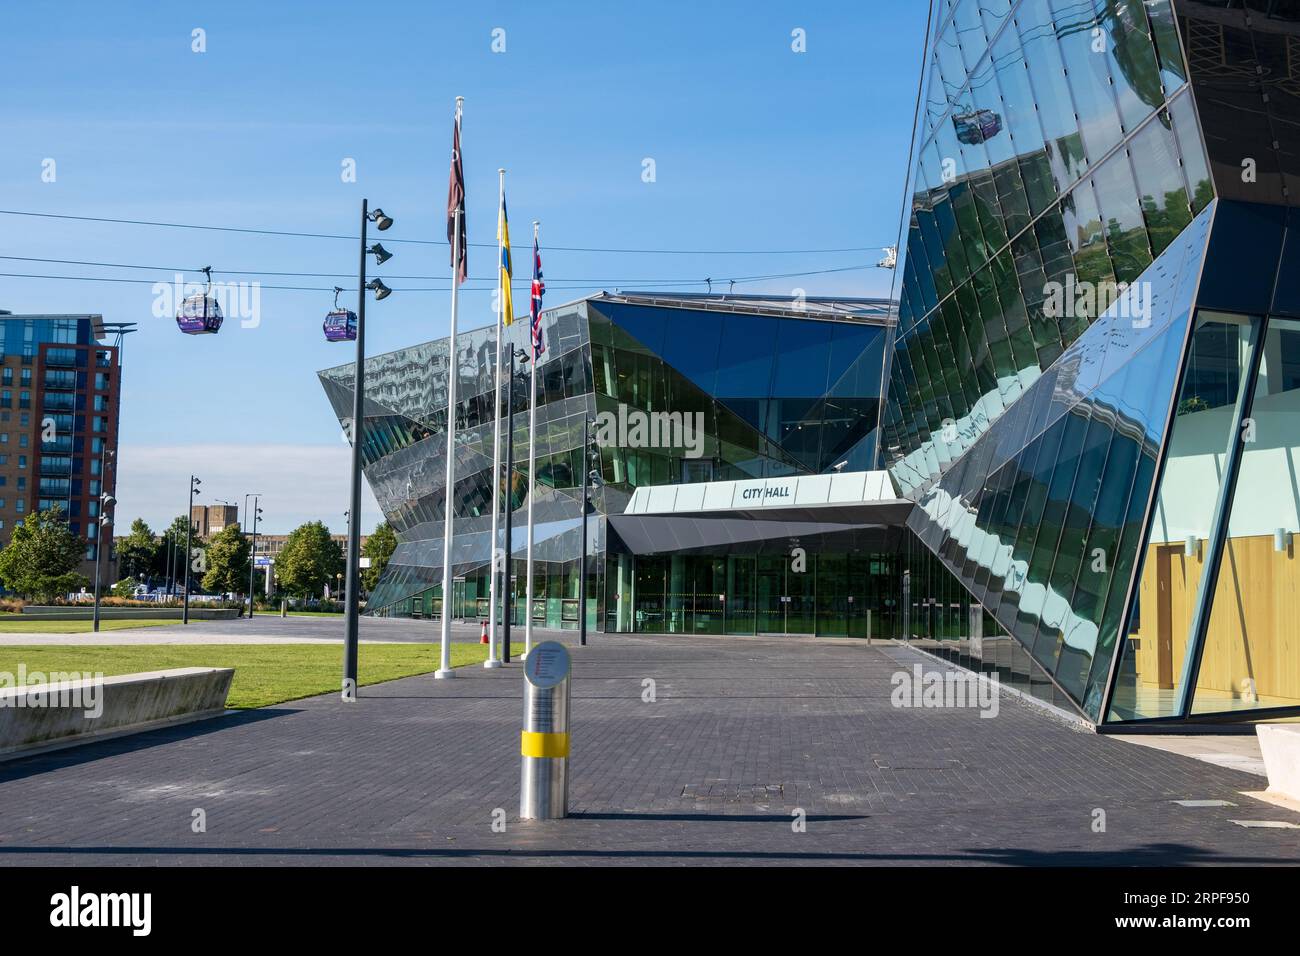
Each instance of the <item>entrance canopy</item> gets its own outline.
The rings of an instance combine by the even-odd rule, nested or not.
[[[897,496],[886,472],[856,472],[839,474],[644,487],[636,489],[623,515],[609,515],[609,550],[636,555],[676,553],[786,553],[792,546],[838,552],[895,550],[913,503]]]

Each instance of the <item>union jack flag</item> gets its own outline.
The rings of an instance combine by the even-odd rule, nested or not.
[[[530,321],[533,357],[540,356],[545,350],[545,345],[542,334],[541,322],[542,300],[545,289],[538,243],[535,236],[533,255],[534,264],[531,288]]]

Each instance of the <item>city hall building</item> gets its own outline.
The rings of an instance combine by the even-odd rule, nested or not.
[[[886,301],[603,293],[544,313],[548,350],[538,371],[537,479],[528,481],[527,380],[512,387],[516,457],[507,488],[514,513],[512,588],[523,595],[523,518],[531,494],[536,515],[535,606],[516,610],[550,626],[575,626],[581,612],[596,629],[682,634],[810,634],[909,639],[1097,724],[1300,716],[1300,477],[1300,5],[1292,0],[944,0],[928,37],[893,295]],[[461,335],[453,358],[444,339],[368,360],[364,458],[369,481],[402,542],[368,604],[372,614],[440,615],[443,506],[455,508],[454,616],[484,616],[491,551],[492,329]],[[588,608],[578,609],[583,421],[595,420],[602,474],[589,521]],[[455,489],[442,488],[446,386],[454,362],[461,399]],[[320,373],[340,419],[351,416],[351,364]],[[653,443],[633,434],[631,422],[660,413],[681,415]],[[523,348],[526,324],[514,324],[507,339]]]

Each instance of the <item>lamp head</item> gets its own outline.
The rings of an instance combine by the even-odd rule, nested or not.
[[[376,266],[381,265],[392,258],[392,253],[388,252],[379,242],[372,245],[368,251],[376,257]]]
[[[377,231],[385,231],[390,228],[394,221],[391,217],[387,216],[381,208],[376,208],[370,212],[369,217],[376,225]]]
[[[367,288],[374,291],[376,301],[383,300],[391,294],[392,290],[388,287],[380,280],[376,278],[366,285]]]

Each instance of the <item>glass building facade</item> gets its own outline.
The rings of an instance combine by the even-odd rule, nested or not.
[[[884,301],[641,294],[594,296],[544,313],[547,348],[535,393],[514,384],[515,456],[506,485],[517,528],[510,553],[513,594],[524,593],[523,518],[530,493],[538,516],[534,607],[514,612],[544,624],[675,634],[811,634],[907,638],[1095,724],[1300,716],[1300,96],[1300,0],[937,0],[925,54],[892,297]],[[486,616],[491,513],[492,329],[461,335],[454,358],[440,341],[369,359],[364,454],[367,476],[401,543],[368,604],[372,614],[439,615],[444,502],[455,507],[455,616]],[[582,569],[580,485],[584,420],[629,413],[699,420],[698,441],[646,441],[623,432],[599,445],[601,475]],[[757,494],[784,494],[782,482],[870,482],[882,467],[880,495],[785,502],[760,514],[720,486],[753,483]],[[698,507],[634,515],[639,489],[703,487]],[[446,381],[459,376],[456,487],[443,489]],[[351,364],[319,373],[340,420],[351,414]],[[529,401],[538,404],[537,479],[527,476]],[[506,339],[525,347],[526,326],[516,322]],[[579,574],[587,574],[588,606],[578,608]]]
[[[603,481],[591,491],[587,570],[588,626],[607,627],[606,590],[619,588],[617,573],[606,582],[606,514],[622,512],[636,487],[815,474],[840,466],[860,470],[875,460],[888,310],[886,300],[767,300],[759,296],[599,295],[543,312],[544,353],[536,375],[537,427],[533,620],[544,627],[577,627],[582,539],[581,487],[584,421],[612,426],[593,430]],[[446,386],[451,363],[446,339],[366,359],[364,471],[385,515],[397,532],[399,544],[368,603],[369,613],[440,616],[444,505]],[[455,464],[452,614],[458,617],[487,617],[491,528],[494,392],[494,329],[489,327],[458,335],[455,369],[458,376],[457,459]],[[515,624],[524,621],[526,518],[528,502],[529,383],[522,370],[509,398],[514,410],[514,461],[508,482],[513,518],[511,573]],[[321,383],[346,430],[351,418],[354,366],[349,364],[320,372]],[[526,348],[527,322],[507,327],[505,347]]]
[[[924,94],[916,125],[908,226],[894,285],[899,307],[881,423],[882,456],[901,489],[918,504],[907,520],[918,541],[980,608],[948,650],[977,667],[1015,673],[1035,692],[1098,722],[1290,714],[1300,709],[1300,644],[1294,535],[1300,530],[1300,487],[1296,481],[1300,288],[1300,4],[1276,0],[944,0],[927,44]]]

